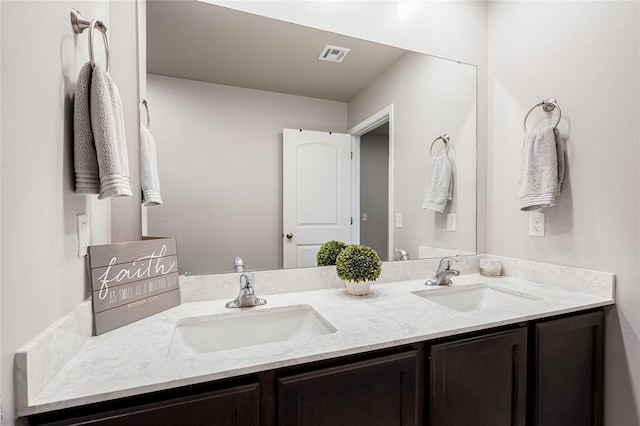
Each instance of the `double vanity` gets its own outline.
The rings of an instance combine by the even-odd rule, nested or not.
[[[154,424],[159,418],[172,424],[283,425],[296,424],[359,425],[434,425],[481,424],[512,425],[597,424],[602,415],[604,307],[614,303],[614,275],[500,257],[506,276],[489,277],[478,274],[476,255],[465,259],[462,272],[450,286],[425,286],[425,282],[434,272],[438,261],[417,261],[389,263],[387,282],[373,285],[370,296],[351,296],[332,282],[314,285],[323,289],[291,291],[292,283],[284,284],[280,294],[268,273],[256,273],[256,293],[268,300],[266,305],[242,309],[226,309],[227,293],[237,290],[237,282],[208,283],[210,287],[221,286],[215,300],[195,300],[207,278],[190,277],[181,279],[182,305],[97,337],[73,335],[85,333],[88,307],[80,306],[16,354],[17,408],[20,416],[28,416],[31,424],[105,424]],[[393,269],[401,270],[399,263],[407,265],[408,280],[393,280]],[[60,348],[60,339],[78,349]],[[425,278],[410,277],[422,269]],[[261,277],[271,284],[261,290]],[[39,365],[38,356],[51,360]]]

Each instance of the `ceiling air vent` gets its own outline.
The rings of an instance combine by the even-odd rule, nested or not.
[[[323,50],[318,59],[321,60],[340,63],[346,56],[349,53],[350,49],[341,47],[326,45]]]

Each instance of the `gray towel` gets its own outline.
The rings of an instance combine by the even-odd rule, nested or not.
[[[423,203],[423,209],[428,209],[443,213],[448,201],[453,199],[453,172],[451,164],[447,155],[443,154],[433,159],[434,166],[431,179],[426,188]]]
[[[566,138],[560,134],[556,127],[554,130],[554,135],[556,143],[556,148],[558,168],[558,181],[557,192],[556,197],[562,191],[562,187],[564,182],[566,167]]]
[[[542,130],[525,135],[521,150],[519,182],[520,210],[527,211],[554,206],[556,197],[560,192],[564,178],[565,169],[564,150],[562,140],[558,132],[550,126]]]
[[[99,194],[100,184],[98,163],[91,125],[91,121],[89,103],[91,86],[92,68],[91,63],[86,63],[81,69],[77,80],[74,101],[74,152],[75,190],[77,194]]]
[[[146,127],[141,124],[140,129],[141,181],[141,185],[144,205],[149,206],[161,205],[162,203],[157,163],[155,139]]]
[[[92,129],[94,137],[100,174],[100,192],[97,199],[118,196],[132,196],[129,180],[128,158],[125,135],[123,110],[118,90],[110,75],[97,64],[94,64],[91,82],[91,94],[90,105]]]
[[[85,64],[81,69],[78,79],[74,104],[74,163],[76,179],[76,193],[85,194],[99,194],[98,199],[116,196],[128,196],[132,195],[129,183],[129,172],[122,106],[117,87],[107,72],[98,65]]]

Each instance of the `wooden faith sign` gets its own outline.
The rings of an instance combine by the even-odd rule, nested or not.
[[[175,238],[168,238],[155,238],[132,242],[94,246],[88,248],[90,274],[92,289],[92,300],[95,330],[96,336],[163,311],[180,304],[177,250]]]

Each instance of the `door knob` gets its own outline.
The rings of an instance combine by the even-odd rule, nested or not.
[[[290,240],[293,238],[293,234],[291,233],[287,233],[286,236],[287,239]]]

